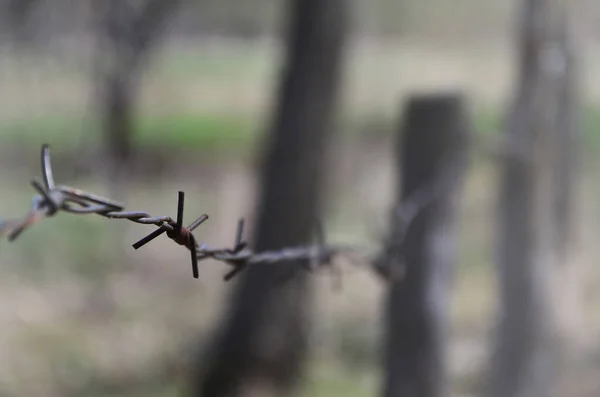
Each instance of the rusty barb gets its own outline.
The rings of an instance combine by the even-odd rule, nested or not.
[[[55,185],[51,166],[49,145],[42,145],[41,160],[43,183],[33,179],[31,183],[38,194],[34,195],[29,213],[20,220],[0,221],[0,237],[7,236],[9,241],[14,241],[25,230],[45,218],[54,216],[61,211],[74,214],[95,214],[112,219],[126,219],[135,223],[158,226],[159,228],[132,245],[136,250],[163,234],[178,244],[187,248],[190,252],[194,279],[199,277],[198,261],[212,259],[228,264],[232,269],[223,277],[227,282],[250,265],[261,264],[273,264],[283,262],[298,261],[304,269],[309,270],[328,265],[333,269],[333,257],[339,254],[357,250],[356,248],[344,246],[329,246],[325,244],[323,233],[319,230],[319,244],[256,253],[249,249],[243,237],[244,227],[244,219],[239,220],[233,248],[210,249],[204,244],[199,246],[192,232],[209,218],[205,213],[199,217],[187,227],[183,226],[184,192],[179,190],[176,221],[168,216],[153,216],[143,211],[125,211],[122,204],[100,196],[67,186]]]

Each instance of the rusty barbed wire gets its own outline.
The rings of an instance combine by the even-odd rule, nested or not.
[[[239,220],[233,248],[212,249],[203,244],[199,246],[192,232],[209,218],[207,214],[203,214],[188,226],[183,226],[184,192],[178,191],[177,215],[175,220],[168,216],[154,216],[142,211],[125,211],[123,204],[79,189],[55,184],[51,166],[50,148],[47,144],[42,146],[41,161],[43,184],[36,180],[30,182],[38,194],[33,197],[30,211],[23,219],[8,221],[0,221],[0,237],[8,236],[8,241],[14,241],[27,229],[43,219],[54,216],[61,211],[74,214],[95,214],[111,219],[126,219],[134,223],[159,226],[157,229],[132,245],[136,250],[165,233],[169,238],[190,251],[193,277],[199,278],[198,261],[213,259],[224,263],[233,268],[223,277],[227,282],[250,265],[279,263],[286,261],[300,261],[304,269],[310,271],[320,266],[330,266],[333,270],[333,258],[339,254],[356,253],[358,249],[352,246],[335,246],[327,245],[321,228],[318,229],[318,244],[257,253],[248,248],[247,242],[243,239],[244,219]]]

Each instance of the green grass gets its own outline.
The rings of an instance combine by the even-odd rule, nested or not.
[[[141,118],[138,123],[138,131],[136,135],[136,143],[142,146],[157,147],[166,147],[176,149],[205,150],[220,150],[225,151],[246,146],[254,141],[259,134],[259,126],[251,120],[233,115],[229,116],[209,115],[170,115],[165,117]]]
[[[185,114],[142,115],[135,118],[134,145],[140,148],[156,150],[162,149],[194,152],[199,153],[239,154],[241,150],[247,151],[267,128],[262,119],[238,114]],[[42,142],[47,142],[54,146],[56,151],[75,151],[84,135],[92,134],[89,140],[100,142],[100,127],[96,121],[88,117],[71,115],[58,115],[50,117],[34,117],[17,119],[0,122],[0,146],[38,147]],[[339,124],[342,137],[351,138],[366,134],[381,133],[387,134],[395,131],[397,121],[371,115],[363,117],[344,120]],[[600,108],[588,108],[582,113],[581,122],[585,147],[590,151],[600,148]],[[496,109],[478,109],[473,116],[475,131],[483,136],[503,131],[502,113]]]
[[[97,129],[86,124],[84,118],[70,117],[31,117],[26,119],[19,119],[3,121],[0,125],[0,145],[4,146],[9,145],[27,146],[30,145],[37,146],[42,142],[47,142],[63,150],[74,149],[84,132],[85,125],[85,133],[95,134]]]
[[[259,136],[260,130],[258,123],[245,117],[212,115],[171,114],[166,116],[142,116],[136,118],[135,123],[134,145],[143,148],[157,148],[199,151],[218,151],[222,152],[235,151],[248,146]],[[62,117],[40,117],[7,121],[0,124],[0,146],[38,146],[43,142],[49,143],[55,147],[57,151],[67,151],[76,150],[84,134],[92,134],[92,141],[99,142],[99,135],[100,126],[93,120],[82,117],[66,116]]]
[[[277,52],[270,48],[258,48],[251,46],[240,46],[235,46],[235,51],[218,51],[186,52],[179,49],[170,50],[166,49],[162,56],[156,57],[150,71],[151,75],[172,81],[179,80],[184,80],[188,81],[199,76],[208,76],[212,79],[229,80],[233,78],[235,80],[251,78],[265,73],[270,74],[277,70],[274,65],[278,60]]]
[[[303,385],[301,395],[308,397],[355,397],[372,396],[377,394],[376,386],[373,378],[365,373],[358,374],[342,371],[336,366],[331,366],[320,364],[315,364],[311,369],[307,382]]]

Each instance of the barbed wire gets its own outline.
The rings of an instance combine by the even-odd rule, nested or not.
[[[323,229],[319,223],[316,231],[317,244],[307,245],[260,252],[255,252],[248,247],[248,243],[244,239],[244,219],[238,222],[234,243],[231,248],[210,248],[205,244],[199,245],[193,234],[194,230],[208,220],[209,216],[204,213],[187,226],[183,226],[184,201],[185,197],[184,192],[178,191],[177,213],[175,220],[169,216],[153,216],[143,211],[126,211],[123,204],[95,194],[71,187],[55,184],[52,170],[49,145],[44,144],[41,150],[41,163],[43,183],[33,179],[31,183],[37,194],[33,197],[30,211],[21,219],[9,221],[0,221],[0,238],[7,235],[9,241],[14,241],[27,229],[43,219],[54,216],[60,212],[82,215],[87,214],[94,214],[111,219],[125,219],[138,224],[159,226],[158,228],[133,244],[133,248],[137,250],[163,234],[190,251],[193,278],[199,278],[198,262],[211,259],[227,264],[232,269],[223,277],[226,282],[251,265],[296,262],[305,270],[310,271],[327,266],[332,269],[336,278],[336,286],[340,285],[341,274],[334,262],[335,257],[344,256],[354,264],[360,264],[351,256],[359,254],[364,258],[359,262],[373,268],[380,276],[389,281],[395,281],[403,277],[404,263],[397,263],[404,249],[404,241],[414,220],[438,197],[453,189],[459,181],[459,169],[462,164],[453,164],[448,157],[449,165],[444,172],[439,173],[433,180],[425,184],[403,200],[394,210],[393,226],[389,236],[382,241],[379,253],[364,256],[365,249],[349,245],[330,245],[326,243]]]
[[[441,170],[428,183],[424,183],[400,201],[392,212],[390,230],[382,242],[382,248],[378,256],[374,258],[373,265],[375,272],[385,279],[392,280],[403,278],[406,270],[403,255],[405,251],[405,242],[410,228],[417,217],[421,214],[437,199],[454,191],[460,184],[464,176],[464,170],[468,164],[467,147],[466,145],[461,148],[450,148],[440,157]]]
[[[43,183],[33,179],[31,183],[37,194],[33,197],[30,211],[21,219],[9,221],[0,221],[0,237],[7,236],[9,241],[14,241],[27,229],[43,219],[54,216],[60,212],[82,215],[87,214],[95,214],[111,219],[126,219],[137,224],[156,225],[157,229],[132,245],[136,250],[165,233],[169,238],[190,251],[193,277],[199,278],[198,262],[208,259],[213,259],[224,263],[233,268],[223,277],[227,282],[250,265],[263,264],[273,264],[288,261],[300,261],[303,268],[310,271],[320,266],[333,266],[333,258],[338,255],[360,252],[357,247],[340,245],[336,246],[327,245],[321,228],[319,227],[317,244],[256,253],[250,249],[243,237],[244,229],[244,219],[239,221],[233,246],[229,248],[208,248],[205,244],[199,245],[192,232],[209,218],[207,214],[203,214],[187,226],[183,226],[184,192],[178,191],[177,215],[175,220],[168,216],[154,216],[142,211],[126,211],[123,204],[76,188],[55,184],[52,170],[49,145],[45,144],[41,150],[41,163]]]

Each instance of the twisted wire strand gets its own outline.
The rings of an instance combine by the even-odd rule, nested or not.
[[[198,261],[211,259],[228,264],[233,269],[223,277],[228,281],[250,265],[265,264],[273,264],[292,261],[298,262],[303,268],[310,271],[320,266],[333,266],[332,259],[337,255],[361,252],[354,246],[332,246],[325,244],[322,228],[317,228],[318,244],[281,249],[256,253],[247,247],[247,242],[243,241],[244,220],[239,221],[233,248],[209,248],[204,244],[199,246],[191,232],[209,218],[205,213],[185,228],[183,225],[184,193],[179,191],[176,220],[169,216],[153,216],[143,211],[125,211],[124,205],[104,197],[68,186],[55,185],[51,166],[49,145],[42,145],[41,160],[43,184],[35,180],[30,183],[38,193],[33,197],[30,210],[26,216],[21,219],[9,221],[0,221],[0,237],[8,236],[8,241],[13,241],[24,231],[43,219],[64,212],[78,215],[95,214],[110,219],[125,219],[138,224],[154,225],[159,228],[132,245],[136,250],[164,233],[178,244],[184,246],[190,251],[194,278],[198,278]]]

